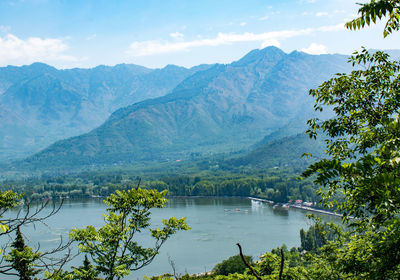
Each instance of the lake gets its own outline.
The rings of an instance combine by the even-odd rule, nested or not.
[[[299,229],[308,227],[310,223],[304,211],[291,209],[287,211],[276,211],[269,205],[254,202],[245,198],[170,198],[165,208],[152,211],[152,220],[155,225],[160,225],[161,219],[173,216],[178,217],[186,216],[188,225],[193,229],[189,231],[179,232],[169,239],[161,249],[161,252],[149,266],[133,273],[124,279],[142,279],[144,275],[151,276],[171,272],[170,259],[174,262],[178,273],[199,273],[211,270],[216,264],[239,252],[236,243],[241,243],[245,255],[252,255],[255,259],[267,251],[284,244],[289,247],[300,245]],[[53,247],[57,244],[60,235],[66,236],[71,229],[84,227],[88,225],[99,226],[103,224],[102,214],[106,207],[100,200],[72,201],[65,202],[59,213],[47,220],[48,227],[42,226],[22,229],[29,237],[30,246],[40,241],[42,250]],[[138,241],[148,244],[149,239],[140,235]],[[72,261],[72,266],[78,266],[82,263],[78,258]],[[333,219],[331,216],[326,219]]]

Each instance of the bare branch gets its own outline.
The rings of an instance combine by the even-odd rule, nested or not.
[[[239,247],[239,250],[240,256],[245,265],[249,268],[252,273],[258,280],[262,280],[262,279],[254,269],[246,260],[242,252],[242,249],[240,244],[239,243],[235,244]]]
[[[279,280],[282,280],[283,271],[284,267],[284,252],[282,248],[281,250],[281,260],[280,269],[279,276]]]

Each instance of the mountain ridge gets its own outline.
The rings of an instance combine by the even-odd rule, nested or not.
[[[35,153],[58,140],[85,133],[102,124],[111,113],[117,109],[139,101],[164,95],[170,91],[184,79],[197,71],[207,69],[211,65],[202,65],[192,69],[170,65],[160,69],[150,69],[142,66],[131,64],[119,64],[115,66],[106,66],[102,65],[89,69],[76,68],[60,70],[43,63],[32,63],[34,64],[18,67],[14,66],[0,67],[0,104],[4,111],[13,111],[15,131],[5,127],[10,123],[12,118],[2,114],[0,118],[0,161],[26,156]]]
[[[314,114],[312,98],[308,96],[308,89],[316,87],[334,73],[347,71],[351,68],[346,63],[347,57],[340,55],[315,56],[297,52],[286,54],[274,46],[265,49],[251,52],[235,63],[224,65],[218,64],[189,76],[184,79],[167,95],[133,104],[115,111],[103,124],[90,132],[79,136],[57,142],[39,153],[27,159],[24,164],[35,168],[72,166],[126,164],[145,161],[160,160],[171,160],[187,158],[193,153],[211,153],[235,151],[248,147],[294,120],[308,118]],[[318,73],[309,73],[315,68]]]

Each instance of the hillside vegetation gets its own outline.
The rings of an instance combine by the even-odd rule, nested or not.
[[[203,71],[199,71],[178,84],[172,92],[162,97],[140,102],[118,110],[111,115],[104,124],[88,133],[55,143],[39,153],[17,164],[30,169],[44,169],[49,168],[68,169],[89,166],[96,167],[117,164],[131,164],[140,162],[169,161],[188,159],[194,154],[207,155],[224,152],[234,152],[253,145],[264,137],[288,125],[292,128],[287,137],[304,131],[301,126],[289,125],[297,120],[303,120],[314,115],[311,97],[307,95],[308,89],[316,86],[335,72],[344,72],[350,68],[346,63],[346,57],[341,55],[310,55],[298,52],[287,54],[274,46],[261,50],[254,50],[238,61],[228,65],[215,65]]]
[[[59,70],[43,63],[35,63],[31,65],[19,67],[11,66],[0,68],[0,161],[19,158],[35,153],[56,141],[87,132],[103,123],[112,112],[122,107],[147,99],[165,95],[184,79],[197,71],[207,69],[208,65],[201,65],[191,69],[170,65],[162,69],[149,69],[138,65],[122,64],[113,67],[105,66],[100,66],[90,69],[73,69]]]

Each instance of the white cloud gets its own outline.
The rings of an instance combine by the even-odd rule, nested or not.
[[[183,34],[179,32],[174,32],[176,33],[170,33],[169,35],[173,38],[177,40],[182,40],[184,38],[184,34]]]
[[[321,44],[313,43],[311,43],[309,47],[301,49],[301,51],[306,53],[316,55],[323,54],[327,54],[328,52],[328,50],[326,46]]]
[[[274,46],[279,48],[280,46],[280,42],[278,40],[274,39],[272,39],[264,41],[261,45],[262,48],[264,48],[268,46]]]
[[[241,21],[240,26],[244,26],[248,23],[245,22],[242,22]]]
[[[72,61],[76,61],[78,60],[74,57],[63,53],[69,48],[61,39],[54,39],[50,38],[44,39],[37,37],[31,37],[25,40],[21,39],[14,35],[10,34],[0,38],[0,65],[9,65],[7,64],[18,65],[29,64],[37,61],[49,63],[49,62]]]
[[[173,42],[153,40],[136,42],[131,43],[131,44],[126,52],[129,56],[137,57],[184,51],[188,51],[193,48],[199,47],[227,45],[240,42],[261,42],[263,47],[265,44],[280,45],[279,41],[282,40],[298,36],[307,35],[317,32],[325,32],[338,31],[344,29],[343,24],[337,24],[339,25],[323,26],[316,28],[311,28],[292,30],[275,31],[262,33],[253,33],[247,32],[239,34],[233,33],[218,33],[217,37],[213,38],[200,38],[196,40]]]
[[[267,15],[264,16],[259,18],[260,21],[264,21],[269,19],[269,16]]]
[[[317,12],[316,15],[317,17],[326,16],[329,14],[326,12]]]
[[[341,23],[339,24],[326,26],[322,26],[316,29],[318,31],[323,32],[327,32],[338,31],[345,30],[345,23]]]

